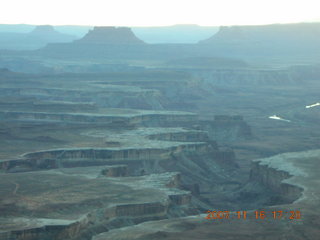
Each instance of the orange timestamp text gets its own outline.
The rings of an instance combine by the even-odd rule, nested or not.
[[[207,217],[206,215],[205,219],[245,219],[249,218],[258,219],[262,219],[262,220],[267,218],[280,219],[288,219],[292,220],[297,219],[301,219],[301,212],[299,211],[284,211],[280,210],[268,211],[258,210],[256,211],[249,211],[251,212],[243,211],[233,211],[235,212],[227,211],[207,211]]]

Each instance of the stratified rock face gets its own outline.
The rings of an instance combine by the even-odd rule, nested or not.
[[[123,44],[127,45],[144,44],[144,42],[136,37],[130,28],[124,27],[94,27],[94,29],[89,31],[82,39],[75,41],[76,43],[89,44]]]

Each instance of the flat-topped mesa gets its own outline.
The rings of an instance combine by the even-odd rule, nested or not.
[[[48,34],[57,33],[57,31],[55,31],[54,27],[50,25],[38,25],[40,26],[36,26],[35,29],[30,32],[30,34]]]
[[[128,45],[145,44],[143,41],[136,37],[130,28],[126,27],[94,27],[94,29],[89,31],[84,37],[78,40],[74,41],[75,43],[88,44],[107,44],[124,45]]]
[[[245,42],[249,44],[253,43],[258,44],[262,42],[273,44],[276,43],[283,43],[287,44],[298,43],[315,43],[319,37],[320,31],[320,23],[297,23],[295,24],[273,24],[269,25],[247,26],[221,26],[218,32],[211,37],[205,40],[200,41],[199,43],[206,44],[210,44],[222,42],[226,43]]]

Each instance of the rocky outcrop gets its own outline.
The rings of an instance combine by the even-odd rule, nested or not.
[[[125,45],[129,45],[144,44],[144,42],[136,37],[130,28],[126,27],[94,27],[94,29],[89,31],[84,37],[80,39],[75,41],[74,43],[79,44],[100,44]]]
[[[269,189],[278,194],[278,198],[277,201],[282,202],[291,203],[295,201],[301,197],[303,189],[300,187],[290,184],[283,182],[283,180],[287,179],[293,176],[288,173],[288,172],[275,169],[271,168],[266,165],[262,164],[259,162],[254,162],[252,168],[250,175],[250,181],[258,181]]]
[[[301,176],[305,175],[302,171],[294,167],[291,162],[286,159],[296,158],[294,153],[285,154],[277,155],[273,157],[264,159],[259,159],[252,162],[252,168],[250,174],[250,180],[259,182],[276,193],[282,198],[281,200],[282,202],[291,203],[299,199],[302,195],[304,188],[292,182],[292,176]],[[307,152],[303,152],[305,153],[300,153],[303,157]],[[315,153],[310,152],[310,154],[314,154]],[[295,155],[299,156],[299,153]],[[279,163],[276,162],[278,159]]]

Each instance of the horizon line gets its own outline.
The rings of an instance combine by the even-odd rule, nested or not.
[[[27,23],[0,23],[0,25],[21,25],[40,26],[47,26],[45,25],[54,26],[69,26],[90,27],[108,27],[106,26],[113,27],[119,27],[142,28],[155,27],[153,28],[162,27],[166,27],[183,26],[187,26],[208,27],[216,27],[231,26],[229,27],[236,26],[257,26],[276,25],[280,25],[301,24],[309,24],[320,23],[320,20],[315,20],[314,21],[310,21],[288,22],[279,22],[269,23],[261,24],[263,23],[253,24],[235,24],[205,25],[194,23],[179,23],[167,25],[121,25],[99,24],[91,24],[93,25],[87,24],[68,24],[70,23],[62,24],[55,24],[45,23],[41,24]]]

